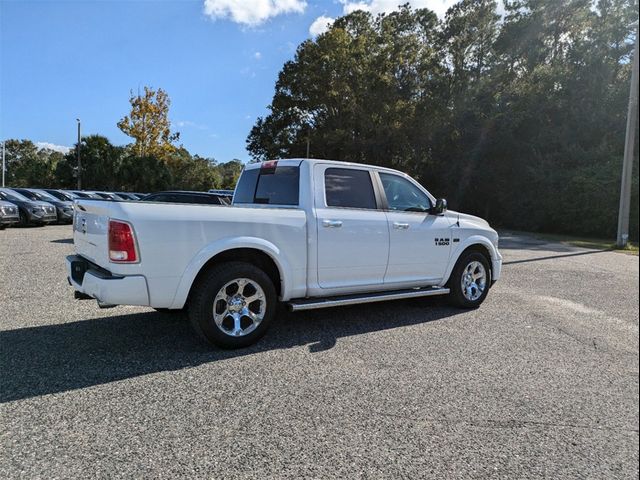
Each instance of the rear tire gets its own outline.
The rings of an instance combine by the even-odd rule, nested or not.
[[[194,286],[190,297],[188,312],[191,323],[195,331],[208,342],[221,348],[230,349],[246,347],[258,341],[266,332],[275,314],[277,303],[276,291],[272,281],[266,273],[252,264],[241,262],[229,262],[215,266],[205,273]]]
[[[448,296],[449,303],[456,307],[469,309],[479,307],[486,297],[488,293],[491,283],[491,271],[489,262],[485,255],[477,251],[470,250],[463,253],[458,260],[450,276],[446,286],[451,290]]]

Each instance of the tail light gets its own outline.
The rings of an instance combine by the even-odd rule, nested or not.
[[[121,221],[113,220],[109,220],[108,238],[109,258],[111,262],[120,263],[136,263],[139,261],[134,232],[130,224]]]

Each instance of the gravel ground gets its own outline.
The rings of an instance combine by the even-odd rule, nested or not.
[[[73,250],[68,225],[0,231],[0,478],[168,478],[176,476],[226,478],[638,478],[638,257],[576,248],[505,234],[500,244],[505,260],[503,275],[478,311],[458,311],[433,298],[290,314],[282,310],[275,325],[258,345],[242,351],[224,352],[208,348],[193,335],[185,318],[133,306],[99,310],[94,301],[74,301],[65,277],[63,258]]]

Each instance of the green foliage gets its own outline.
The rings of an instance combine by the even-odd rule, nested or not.
[[[121,190],[139,192],[144,193],[169,189],[172,182],[172,177],[171,172],[166,163],[162,160],[156,157],[150,156],[139,157],[134,155],[128,155],[123,158],[120,170],[118,176],[122,186]]]
[[[55,172],[57,164],[61,160],[62,154],[48,149],[39,149],[31,140],[7,140],[5,147],[5,159],[7,171],[5,181],[8,186],[23,187],[31,186],[35,187],[49,185],[54,183]]]
[[[237,159],[235,159],[228,162],[218,165],[217,169],[220,174],[221,178],[218,188],[223,189],[234,189],[238,179],[243,169],[243,165],[241,161]]]
[[[631,0],[519,0],[506,1],[503,22],[494,0],[461,0],[439,21],[433,12],[402,7],[399,11],[375,17],[359,10],[337,20],[327,32],[300,45],[293,60],[285,63],[277,81],[269,115],[257,120],[247,139],[248,150],[255,159],[303,157],[309,140],[311,157],[369,163],[399,168],[419,178],[435,195],[448,197],[450,206],[487,217],[493,224],[531,230],[574,233],[610,237],[615,233],[630,75],[630,55],[635,35],[631,24],[637,16],[638,3]],[[635,159],[631,224],[632,236],[638,237],[638,165]]]
[[[90,135],[82,138],[80,145],[80,151],[82,163],[82,188],[88,190],[126,191],[149,192],[168,189],[197,190],[206,190],[214,188],[233,188],[243,167],[242,163],[237,160],[218,165],[215,160],[192,155],[182,146],[161,158],[151,155],[140,157],[135,154],[135,149],[112,145],[107,138],[99,135]],[[29,140],[8,140],[6,146],[7,172],[7,186],[59,188],[75,189],[77,185],[77,160],[76,145],[66,155],[50,150],[40,150]]]
[[[119,180],[117,174],[120,168],[125,148],[112,145],[106,137],[98,135],[90,135],[82,138],[80,144],[80,150],[82,169],[82,188],[94,190],[114,190],[118,188]],[[66,186],[76,188],[77,184],[77,143],[64,157],[62,161],[57,165],[56,174],[59,182]]]
[[[203,158],[196,155],[192,157],[186,149],[180,147],[166,159],[166,164],[171,175],[171,188],[185,190],[207,190],[221,184],[222,175],[217,167],[216,169],[215,160]]]

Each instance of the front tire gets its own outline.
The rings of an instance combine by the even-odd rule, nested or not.
[[[446,285],[450,290],[448,298],[450,303],[455,306],[468,309],[473,308],[477,308],[485,299],[488,293],[491,283],[491,271],[488,259],[481,253],[477,251],[468,251],[463,253],[457,262]]]
[[[230,349],[246,347],[258,341],[266,332],[276,312],[277,295],[273,283],[266,273],[252,264],[241,262],[228,262],[214,267],[207,271],[194,287],[189,302],[189,317],[195,331],[208,342],[221,348]]]
[[[23,227],[29,226],[29,221],[27,217],[27,214],[21,210],[19,210],[19,225]]]

